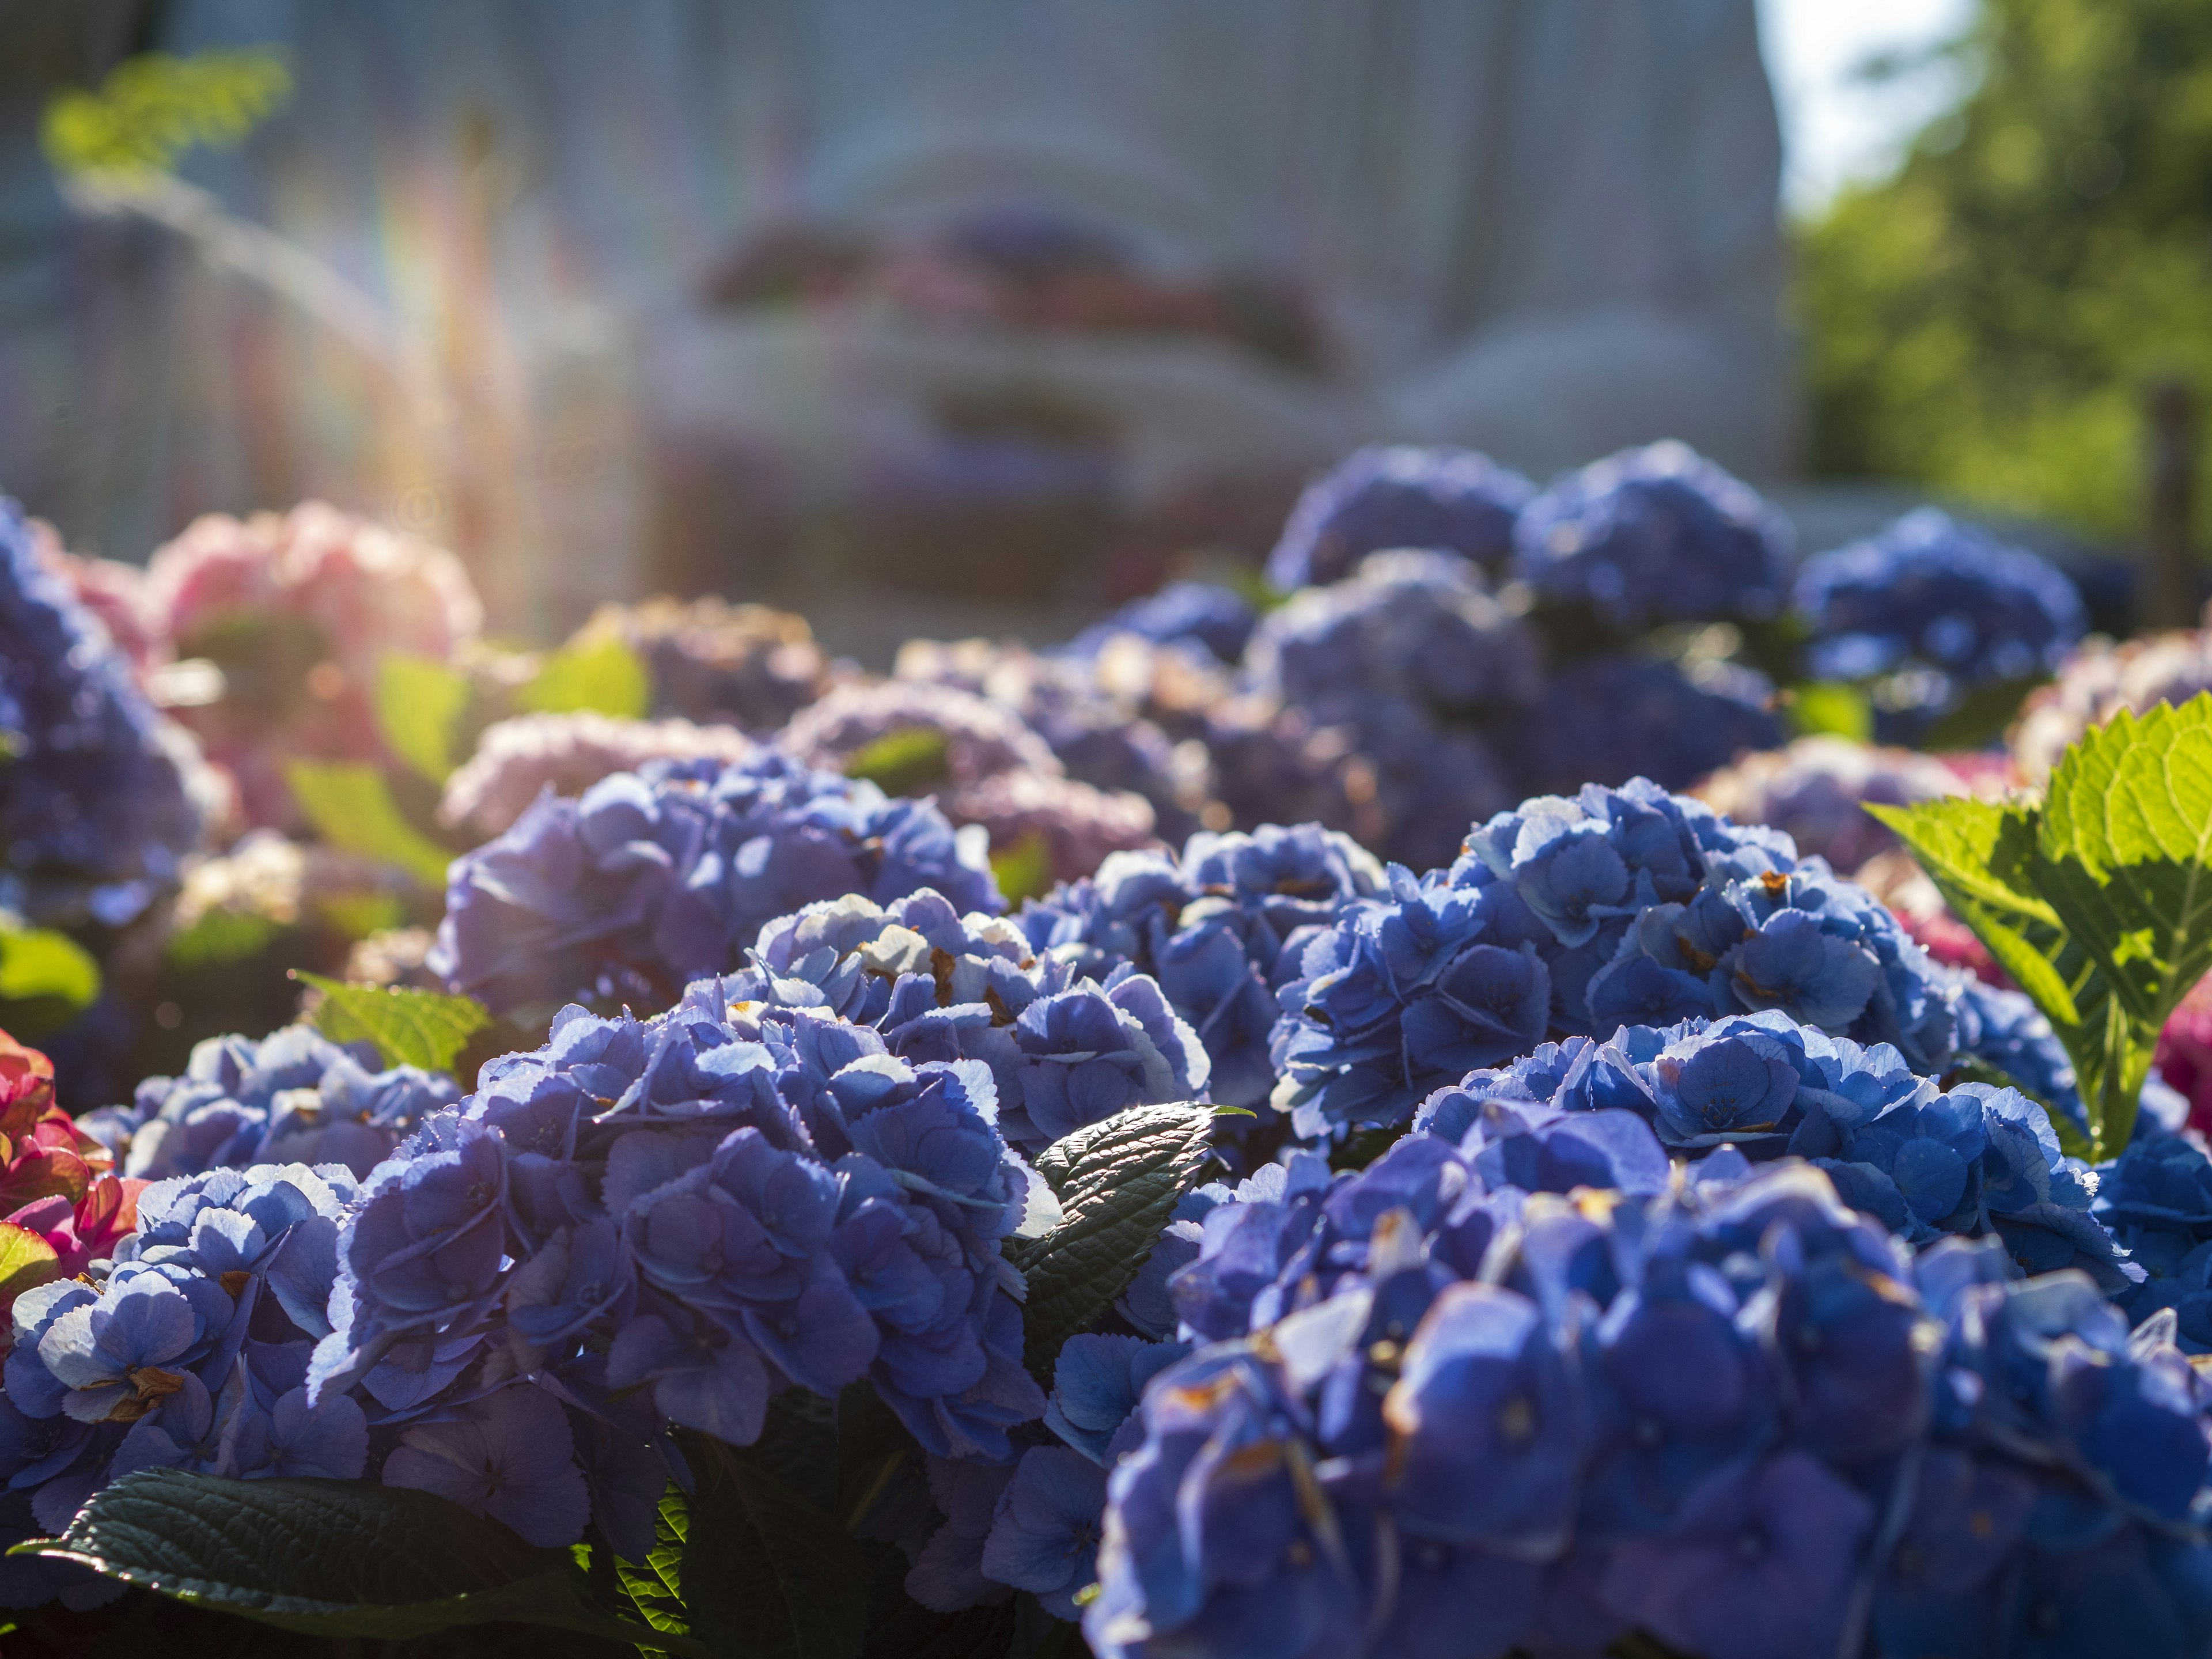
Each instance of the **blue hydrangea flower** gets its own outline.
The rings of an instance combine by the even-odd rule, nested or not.
[[[1479,572],[1462,559],[1427,552],[1387,552],[1368,556],[1352,578],[1328,587],[1309,589],[1262,618],[1246,652],[1246,674],[1256,690],[1307,708],[1323,721],[1352,717],[1378,699],[1398,699],[1436,713],[1465,714],[1527,705],[1534,700],[1539,664],[1535,636],[1487,592]]]
[[[604,780],[575,800],[542,797],[507,834],[455,861],[449,877],[447,912],[428,963],[453,989],[479,997],[496,1010],[550,1009],[572,998],[666,1006],[690,980],[732,966],[763,923],[814,901],[857,892],[883,902],[932,886],[963,911],[1003,909],[979,836],[956,831],[931,802],[888,799],[871,783],[814,771],[775,752],[731,766],[669,760]]]
[[[2086,629],[2086,614],[2074,585],[2055,565],[2027,550],[2004,545],[1979,528],[1955,521],[1936,508],[1921,508],[1898,520],[1872,538],[1809,558],[1798,572],[1792,601],[1814,633],[1807,658],[1811,673],[1823,679],[1868,679],[1913,664],[1935,672],[1960,688],[1987,681],[2020,679],[2053,672]]]
[[[1452,552],[1489,569],[1502,565],[1512,550],[1515,522],[1536,490],[1533,483],[1474,451],[1388,445],[1362,448],[1307,487],[1298,500],[1267,564],[1267,580],[1279,592],[1340,580],[1369,553],[1394,548]]]
[[[1223,664],[1238,662],[1258,616],[1250,601],[1234,590],[1218,584],[1184,580],[1171,582],[1156,593],[1129,602],[1104,620],[1080,632],[1063,650],[1067,656],[1093,656],[1115,634],[1132,634],[1161,644],[1194,644]]]
[[[1748,750],[1772,750],[1784,743],[1784,731],[1773,711],[1775,688],[1762,674],[1728,663],[1685,666],[1651,656],[1606,653],[1576,659],[1548,675],[1540,698],[1523,714],[1495,726],[1495,747],[1521,793],[1572,794],[1588,782],[1618,786],[1636,776],[1649,777],[1668,789],[1683,789]]]
[[[963,918],[941,896],[927,890],[884,908],[856,895],[811,906],[763,929],[749,968],[726,981],[736,1000],[784,1009],[820,1009],[875,1028],[893,1054],[915,1062],[975,1060],[989,1066],[996,1084],[998,1130],[1012,1145],[1033,1149],[1133,1105],[1202,1098],[1212,1071],[1207,1052],[1155,982],[1125,960],[1107,967],[1103,955],[1085,951],[1040,954],[1015,924],[972,915]],[[1078,977],[1071,962],[1100,969],[1103,981]]]
[[[547,1510],[572,1537],[586,1505],[603,1530],[630,1538],[650,1522],[652,1425],[672,1420],[739,1444],[760,1436],[772,1396],[793,1385],[829,1396],[865,1376],[926,1449],[939,1456],[1008,1460],[1011,1430],[1041,1415],[1046,1401],[1023,1368],[1019,1283],[1000,1255],[1000,1241],[1026,1224],[1032,1180],[994,1127],[1000,1104],[991,1066],[974,1059],[914,1063],[888,1051],[883,1036],[805,1000],[738,1000],[731,981],[705,981],[650,1022],[564,1009],[541,1049],[491,1062],[459,1109],[436,1115],[366,1181],[337,1238],[328,1326],[304,1375],[315,1399],[357,1386],[390,1424],[451,1425],[450,1403],[481,1398],[520,1369],[568,1410],[581,1499]],[[425,1457],[448,1457],[468,1435],[428,1427],[407,1431]]]
[[[1998,1239],[1942,1238],[1918,1256],[1879,1218],[1846,1208],[1826,1170],[1796,1161],[1760,1168],[1725,1147],[1643,1194],[1582,1182],[1558,1194],[1515,1186],[1486,1155],[1566,1120],[1620,1116],[1658,1150],[1642,1119],[1619,1106],[1537,1109],[1474,1080],[1364,1172],[1276,1167],[1205,1212],[1200,1256],[1173,1281],[1195,1349],[1143,1389],[1131,1449],[1113,1465],[1087,1638],[1099,1654],[1461,1652],[1477,1631],[1484,1650],[1596,1651],[1637,1627],[1688,1650],[1735,1656],[1823,1650],[1850,1620],[1868,1618],[1881,1652],[1996,1651],[1990,1632],[2069,1632],[2063,1651],[2095,1651],[2107,1626],[2151,1651],[2185,1653],[2204,1633],[2212,1551],[2172,1520],[2207,1492],[2206,1395],[2173,1343],[2171,1310],[2136,1331],[2087,1276],[2069,1270],[2024,1279]],[[1595,1097],[1668,1045],[1569,1042],[1510,1068],[1533,1091]],[[1808,1111],[1855,1115],[1854,1077],[1807,1073]],[[1456,1148],[1432,1127],[1455,1115],[1467,1132]],[[1924,1108],[1929,1085],[1915,1080],[1904,1110]]]
[[[580,1535],[589,1513],[589,1500],[582,1475],[575,1465],[569,1424],[559,1403],[549,1395],[527,1385],[508,1388],[457,1408],[451,1418],[418,1423],[407,1428],[383,1464],[382,1484],[430,1492],[503,1523],[528,1542],[544,1547],[565,1546]]]
[[[325,1314],[336,1271],[337,1220],[356,1188],[345,1167],[291,1164],[219,1171],[155,1183],[138,1194],[137,1229],[85,1279],[56,1282],[17,1297],[5,1373],[5,1413],[0,1413],[0,1465],[15,1487],[30,1492],[38,1524],[56,1532],[106,1482],[140,1467],[175,1467],[236,1479],[302,1474],[345,1480],[360,1475],[368,1455],[369,1423],[358,1401],[337,1395],[311,1403],[303,1383],[313,1340],[329,1329]]]
[[[1219,1103],[1250,1107],[1265,1099],[1276,1077],[1267,1048],[1276,1017],[1275,990],[1296,972],[1296,946],[1333,923],[1348,901],[1382,890],[1384,875],[1376,861],[1344,835],[1307,824],[1192,836],[1180,859],[1165,854],[1119,854],[1108,858],[1094,878],[1060,886],[1015,918],[1031,949],[1101,981],[1127,963],[1156,981],[1176,1014],[1194,1030],[1207,1054],[1210,1097]]]
[[[1769,1009],[1860,1042],[1893,1043],[1917,1070],[1941,1067],[1950,1049],[1950,1003],[1927,957],[1869,893],[1832,877],[1819,860],[1798,860],[1784,836],[1737,825],[1640,779],[1616,791],[1592,787],[1575,799],[1539,798],[1473,830],[1456,864],[1419,878],[1395,870],[1389,896],[1346,905],[1333,929],[1304,945],[1295,977],[1282,987],[1271,1050],[1281,1076],[1272,1097],[1304,1139],[1340,1133],[1352,1125],[1404,1122],[1421,1098],[1462,1072],[1527,1054],[1552,1033],[1605,1034],[1626,1024],[1660,1027],[1689,1018]]]
[[[206,1039],[195,1046],[183,1077],[152,1077],[140,1083],[131,1106],[101,1108],[78,1119],[82,1127],[114,1152],[121,1173],[154,1179],[266,1164],[341,1164],[363,1176],[429,1113],[458,1099],[461,1091],[450,1078],[406,1065],[378,1070],[373,1044],[335,1044],[309,1025],[289,1026],[258,1041],[236,1036]]]
[[[1669,441],[1620,453],[1559,477],[1523,508],[1514,533],[1516,569],[1546,603],[1584,605],[1623,633],[1638,633],[1655,622],[1771,617],[1782,609],[1790,574],[1790,533],[1787,520],[1747,485],[1679,442]]]
[[[1036,1594],[1047,1611],[1065,1620],[1079,1617],[1073,1596],[1093,1582],[1105,1498],[1106,1474],[1097,1462],[1065,1448],[1040,1445],[1024,1453],[979,1559],[981,1573],[994,1582]]]
[[[15,503],[0,496],[0,762],[8,780],[0,794],[0,907],[41,921],[119,927],[133,920],[179,878],[180,860],[198,844],[209,807],[194,795],[198,759],[189,738],[158,716],[137,687],[130,664],[101,624],[37,558],[26,520]]]

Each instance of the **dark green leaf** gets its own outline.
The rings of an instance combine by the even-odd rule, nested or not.
[[[289,764],[285,775],[301,810],[321,838],[333,847],[404,869],[428,886],[442,889],[453,854],[410,823],[392,798],[386,779],[375,766],[361,763],[320,763],[297,761]]]
[[[890,796],[908,796],[926,793],[946,782],[948,740],[945,733],[923,726],[896,729],[863,746],[847,759],[842,769],[847,776],[872,781]]]
[[[1005,1254],[1027,1278],[1026,1361],[1033,1374],[1048,1379],[1063,1341],[1091,1324],[1127,1287],[1160,1237],[1176,1203],[1196,1185],[1210,1154],[1211,1109],[1204,1106],[1156,1105],[1132,1109],[1057,1141],[1037,1156],[1036,1168],[1062,1202],[1062,1221],[1040,1238],[1007,1240]]]
[[[858,1544],[837,1522],[743,1452],[692,1434],[682,1443],[699,1476],[679,1570],[692,1632],[720,1659],[856,1659],[867,1631],[866,1561]]]
[[[483,1005],[466,996],[447,995],[418,989],[347,983],[302,970],[292,975],[323,994],[313,1018],[317,1028],[336,1042],[370,1042],[376,1046],[386,1066],[410,1064],[427,1071],[450,1072],[471,1034],[490,1024],[491,1016]]]
[[[848,1532],[858,1532],[899,1469],[915,1449],[912,1437],[894,1413],[880,1399],[872,1386],[864,1382],[851,1384],[841,1392],[836,1407],[836,1516]]]
[[[652,689],[648,670],[635,652],[619,639],[609,636],[580,641],[549,653],[537,676],[516,692],[516,702],[526,709],[543,713],[594,712],[622,719],[641,719],[649,711]]]
[[[349,1482],[283,1479],[243,1481],[151,1468],[133,1472],[94,1497],[60,1538],[35,1540],[10,1553],[55,1556],[77,1562],[105,1576],[188,1602],[312,1635],[406,1639],[461,1626],[519,1621],[634,1644],[645,1631],[589,1606],[567,1552],[534,1548],[500,1526],[430,1493]],[[700,1656],[704,1650],[681,1636],[663,1638],[671,1652]]]
[[[432,659],[394,653],[381,659],[376,691],[377,717],[380,733],[392,753],[432,782],[442,782],[453,769],[452,743],[471,697],[470,684],[465,675]]]

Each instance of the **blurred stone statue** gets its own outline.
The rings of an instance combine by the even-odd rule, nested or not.
[[[1668,434],[1755,477],[1784,469],[1792,438],[1777,216],[1778,140],[1749,0],[697,0],[286,3],[286,0],[167,0],[139,33],[167,51],[273,41],[298,83],[292,107],[237,153],[198,167],[197,181],[334,264],[449,344],[454,386],[507,410],[477,453],[522,480],[544,469],[532,363],[549,350],[592,396],[624,398],[659,501],[670,570],[696,585],[757,586],[793,568],[1038,595],[1117,550],[1237,535],[1276,514],[1296,479],[1361,441],[1386,438],[1470,444],[1535,475]],[[332,395],[290,384],[281,351],[224,404]],[[577,316],[619,362],[575,378]],[[180,355],[216,350],[221,329],[175,341]]]

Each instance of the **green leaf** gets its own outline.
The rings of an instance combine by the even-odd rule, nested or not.
[[[4,1024],[21,1036],[57,1029],[93,1004],[101,989],[101,974],[94,958],[67,934],[46,929],[0,927],[0,1004],[27,1005],[19,1011],[11,1010]]]
[[[2212,965],[2212,695],[2202,694],[2185,705],[2160,704],[2140,718],[2125,711],[2070,749],[2051,778],[2039,828],[2041,893],[2093,963],[2109,1000],[2096,1024],[2105,1040],[2090,1065],[2075,1062],[2106,1154],[2126,1144],[2159,1031],[2180,1000]]]
[[[288,765],[286,775],[295,799],[319,836],[334,848],[389,864],[412,874],[427,886],[442,890],[453,854],[410,823],[393,799],[386,780],[375,766],[362,763],[321,763],[297,761]]]
[[[1177,1202],[1195,1186],[1212,1153],[1208,1135],[1214,1117],[1207,1107],[1170,1104],[1133,1108],[1055,1142],[1036,1156],[1036,1169],[1061,1200],[1064,1218],[1040,1238],[1006,1240],[1004,1252],[1028,1280],[1025,1358],[1033,1374],[1048,1379],[1065,1339],[1089,1327],[1127,1286],[1163,1232]]]
[[[491,1024],[490,1012],[474,999],[416,989],[343,982],[305,970],[295,970],[292,976],[324,994],[313,1018],[318,1030],[336,1042],[370,1042],[376,1046],[386,1066],[407,1064],[428,1071],[450,1073],[471,1036]]]
[[[459,1626],[514,1621],[561,1629],[632,1646],[647,1632],[589,1606],[568,1552],[530,1547],[506,1528],[429,1492],[322,1480],[229,1480],[164,1468],[137,1469],[96,1495],[58,1539],[36,1539],[9,1552],[70,1559],[118,1581],[291,1631],[326,1637],[407,1639]],[[672,1653],[703,1656],[706,1650],[685,1637],[664,1633],[659,1642]]]
[[[0,1222],[0,1316],[11,1306],[18,1295],[60,1276],[59,1255],[43,1236],[15,1224]]]
[[[1786,702],[1790,720],[1796,735],[1834,734],[1863,743],[1872,741],[1874,725],[1872,703],[1863,689],[1847,682],[1809,682],[1794,687]]]
[[[660,1498],[653,1547],[642,1564],[617,1561],[617,1578],[641,1616],[654,1631],[680,1636],[690,1634],[690,1615],[683,1602],[681,1563],[690,1526],[688,1506],[681,1491],[672,1483]]]
[[[264,915],[220,907],[205,911],[188,927],[172,934],[163,948],[167,963],[180,969],[242,961],[257,955],[274,942],[283,927],[276,921]]]
[[[993,851],[989,862],[996,884],[1009,906],[1018,905],[1024,899],[1042,896],[1052,887],[1052,866],[1049,846],[1041,831],[1030,830],[1011,847]]]
[[[927,792],[943,785],[948,778],[946,757],[950,741],[945,732],[925,727],[905,727],[889,732],[848,756],[842,769],[846,776],[872,781],[890,796],[908,796]]]
[[[686,1434],[682,1443],[699,1477],[679,1568],[692,1634],[720,1659],[856,1659],[867,1631],[866,1559],[853,1538],[830,1517],[743,1453],[702,1436]]]
[[[2084,978],[2063,925],[2040,892],[2036,809],[1953,797],[1900,807],[1864,802],[1863,808],[1899,836],[1956,914],[1973,929],[2001,966],[2035,1002],[2072,1053],[2068,1036],[2083,1024],[2075,996]]]
[[[467,677],[434,659],[394,653],[382,658],[375,695],[380,732],[393,754],[432,782],[441,783],[453,769],[452,744],[471,695]]]
[[[538,675],[516,692],[516,702],[524,708],[539,713],[595,712],[618,718],[642,719],[651,706],[650,673],[639,656],[621,640],[611,636],[574,643],[548,654]]]

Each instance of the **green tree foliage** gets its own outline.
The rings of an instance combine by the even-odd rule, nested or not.
[[[131,58],[116,67],[97,92],[64,91],[51,100],[44,116],[40,138],[51,161],[64,174],[168,172],[184,151],[198,144],[222,149],[236,143],[289,94],[290,78],[283,63],[268,50],[208,51],[186,58],[156,53]]]
[[[2143,386],[2174,374],[2212,394],[2212,6],[2197,0],[1985,0],[1977,26],[1955,49],[1979,77],[1964,105],[1923,131],[1893,180],[1844,194],[1819,221],[1801,228],[1799,304],[1814,408],[1812,463],[1819,473],[1896,477],[2002,507],[2068,519],[2094,532],[2127,533],[2138,521]]]

